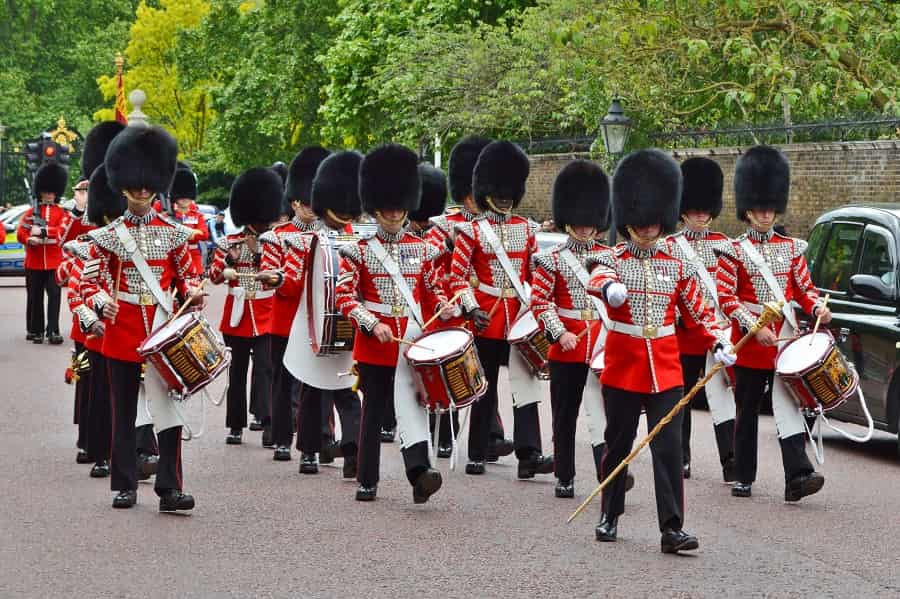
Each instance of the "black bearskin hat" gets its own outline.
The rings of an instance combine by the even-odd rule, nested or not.
[[[359,194],[359,171],[363,158],[362,154],[355,151],[341,151],[333,154],[324,159],[319,166],[311,186],[311,207],[317,216],[324,217],[326,210],[330,209],[335,213],[349,215],[356,219],[362,212]]]
[[[567,226],[593,226],[599,231],[604,231],[609,227],[610,204],[610,191],[608,177],[601,167],[592,162],[578,159],[567,164],[556,177],[552,192],[552,212],[555,226],[562,231]]]
[[[624,157],[617,167],[613,176],[612,189],[614,220],[618,233],[627,239],[629,235],[626,226],[637,228],[658,224],[662,226],[661,234],[674,232],[678,222],[682,184],[681,170],[677,162],[668,155],[658,149],[644,149],[632,153]]]
[[[259,223],[272,223],[280,217],[283,188],[280,177],[270,168],[257,167],[247,170],[236,179],[231,187],[229,205],[231,217],[235,225],[242,226]]]
[[[409,214],[409,220],[419,222],[428,221],[431,217],[443,214],[447,196],[447,181],[442,171],[427,163],[420,163],[418,167],[421,183],[421,199],[419,208]]]
[[[466,198],[472,193],[472,174],[476,163],[481,152],[492,140],[488,138],[475,135],[471,135],[460,140],[452,149],[449,156],[448,171],[449,189],[452,200],[458,204],[462,204]]]
[[[330,151],[318,146],[308,146],[300,151],[292,161],[288,170],[284,195],[287,204],[297,201],[305,205],[310,205],[310,198],[312,183],[319,166],[325,158],[329,156]]]
[[[282,161],[277,161],[272,164],[270,168],[278,174],[281,179],[283,184],[285,185],[288,174],[288,169],[286,164]]]
[[[378,210],[397,209],[411,212],[417,210],[420,202],[421,184],[417,166],[418,162],[417,155],[410,149],[398,144],[385,144],[374,149],[365,156],[360,166],[359,177],[359,193],[364,211],[372,215]]]
[[[525,184],[529,174],[530,164],[527,156],[519,146],[509,141],[493,141],[484,148],[479,156],[474,168],[472,182],[473,194],[477,204],[482,210],[488,210],[487,199],[491,197],[502,198],[511,198],[514,208],[519,204],[525,193]]]
[[[186,164],[179,162],[172,184],[169,196],[172,201],[185,198],[195,200],[198,192],[196,176]]]
[[[151,127],[127,127],[113,139],[108,148],[105,159],[110,187],[119,192],[130,189],[146,189],[159,194],[168,193],[176,168],[178,150],[177,141],[164,129],[157,126]]]
[[[90,178],[86,211],[87,220],[97,226],[104,226],[107,221],[111,222],[123,214],[127,208],[127,202],[124,196],[109,187],[107,174],[105,166],[101,164],[94,171]]]
[[[681,170],[683,178],[683,184],[680,208],[680,215],[684,214],[689,210],[709,212],[712,218],[717,218],[721,212],[723,204],[723,172],[718,163],[708,158],[702,157],[694,157],[681,162]]]
[[[82,149],[81,164],[81,172],[85,177],[90,178],[95,169],[103,163],[108,147],[112,141],[126,126],[118,121],[104,121],[96,125],[90,130],[85,138]]]
[[[51,193],[55,195],[55,201],[59,202],[65,192],[68,181],[68,170],[60,164],[53,162],[42,165],[37,171],[34,178],[34,196],[39,200],[41,193]]]
[[[759,145],[751,148],[739,157],[735,166],[734,185],[737,219],[747,221],[746,212],[752,209],[772,209],[778,214],[784,213],[788,205],[790,185],[790,168],[786,157],[777,149],[769,146]]]

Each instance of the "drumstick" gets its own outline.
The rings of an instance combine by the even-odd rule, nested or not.
[[[198,286],[185,301],[179,309],[174,315],[170,317],[170,321],[179,318],[185,310],[191,303],[193,299],[201,294],[206,283],[208,279],[203,278]]]
[[[821,321],[822,316],[822,312],[827,305],[830,298],[830,293],[826,294],[823,302],[819,310],[819,314],[817,318],[811,335],[810,336],[809,344],[812,345],[814,336],[817,332],[819,328]]]
[[[422,329],[427,330],[430,325],[442,314],[444,310],[451,306],[459,299],[464,292],[464,290],[458,292],[439,310],[423,325]]]
[[[414,342],[399,338],[395,336],[391,338],[394,342],[420,348],[427,351],[433,352],[437,351],[435,349],[430,347],[419,344]]]

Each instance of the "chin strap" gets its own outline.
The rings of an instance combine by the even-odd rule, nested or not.
[[[346,225],[352,223],[352,219],[343,219],[337,216],[329,207],[326,211],[326,215],[332,220],[342,225]]]
[[[655,243],[659,239],[661,235],[657,235],[653,237],[645,237],[637,234],[633,227],[627,224],[626,229],[631,239],[639,243],[649,245]]]
[[[512,206],[504,210],[499,209],[490,196],[486,198],[486,203],[492,211],[497,212],[495,213],[506,215],[510,214],[512,210]]]
[[[591,234],[585,237],[580,236],[575,233],[573,229],[570,225],[565,225],[565,232],[576,240],[580,242],[585,243],[589,242],[595,239],[598,233],[596,228],[593,229]]]
[[[709,229],[714,219],[711,217],[702,222],[697,220],[690,217],[685,214],[681,214],[681,219],[688,227],[697,230],[704,230]]]
[[[764,227],[764,230],[759,232],[765,233],[776,225],[774,220],[767,228],[759,222],[753,214],[751,210],[744,212],[746,217],[752,226],[758,230]]]

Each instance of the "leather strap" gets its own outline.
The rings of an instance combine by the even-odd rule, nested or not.
[[[786,319],[795,330],[797,328],[797,324],[793,314],[793,310],[787,302],[784,293],[768,265],[760,253],[758,252],[749,238],[744,238],[740,243],[741,247],[759,271],[774,297],[777,301],[782,302],[783,306],[782,311]]]
[[[411,290],[401,272],[399,267],[392,257],[388,254],[382,243],[375,237],[368,239],[368,244],[372,249],[376,257],[391,277],[419,326],[423,326],[423,320],[420,306],[415,300]]]
[[[506,251],[487,219],[485,218],[478,221],[479,227],[486,240],[493,250],[523,305],[528,305],[529,300],[521,280],[520,274],[516,272]]]
[[[684,235],[678,235],[674,238],[676,243],[689,262],[695,266],[699,278],[708,291],[708,295],[712,298],[716,308],[718,309],[719,303],[717,288],[706,266],[703,261],[687,240]]]
[[[582,264],[568,248],[564,248],[559,253],[562,260],[564,260],[569,267],[575,274],[577,279],[582,285],[587,293],[589,282],[589,274]],[[600,299],[588,293],[587,294],[599,315],[605,327],[609,328],[610,322],[606,306]]]

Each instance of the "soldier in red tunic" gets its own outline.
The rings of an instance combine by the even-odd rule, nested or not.
[[[824,305],[811,281],[804,256],[806,242],[777,234],[772,230],[777,215],[785,212],[789,198],[790,174],[788,161],[778,149],[765,146],[755,146],[740,156],[735,168],[734,187],[738,218],[748,223],[748,230],[725,248],[719,248],[717,283],[721,308],[726,317],[734,321],[733,338],[738,339],[754,324],[765,302],[784,301],[784,322],[760,330],[741,352],[735,368],[736,381],[735,394],[738,407],[735,435],[735,481],[731,495],[748,498],[757,473],[757,449],[759,405],[767,383],[771,385],[773,410],[782,454],[785,478],[785,501],[797,501],[820,490],[824,484],[824,476],[815,471],[805,452],[805,430],[802,416],[779,378],[773,374],[780,337],[790,337],[797,328],[791,301],[797,302],[803,311],[827,324],[831,319],[830,310]]]
[[[576,422],[586,385],[594,375],[589,368],[590,362],[603,346],[603,340],[598,338],[602,330],[601,313],[605,308],[599,300],[588,295],[586,288],[589,276],[585,265],[593,266],[610,249],[595,238],[609,227],[609,185],[606,173],[594,163],[577,159],[565,166],[555,180],[552,196],[552,213],[557,227],[570,235],[564,243],[546,252],[535,255],[531,309],[551,344],[549,352],[555,471],[558,480],[555,492],[556,497],[574,497]],[[592,430],[602,436],[605,425],[599,387],[596,383],[587,387],[589,395],[585,400]],[[600,476],[600,460],[605,446],[601,442],[593,445],[596,473]]]
[[[391,401],[395,405],[406,475],[413,488],[414,503],[425,503],[442,485],[441,473],[430,466],[427,414],[417,402],[410,366],[401,355],[400,339],[409,341],[417,337],[424,323],[423,312],[441,310],[446,299],[433,261],[437,254],[431,245],[405,230],[404,226],[408,213],[417,209],[420,201],[420,182],[415,153],[402,146],[390,144],[375,148],[361,163],[359,188],[363,209],[377,219],[378,229],[374,236],[341,247],[341,274],[337,289],[338,307],[358,328],[352,355],[357,362],[363,396],[362,428],[360,436],[357,501],[370,501],[376,498],[380,460],[380,429],[386,404]]]
[[[55,272],[62,259],[61,247],[70,225],[71,215],[59,203],[67,185],[68,170],[58,163],[48,163],[39,168],[34,179],[34,194],[36,206],[26,210],[20,220],[17,232],[17,241],[25,246],[25,264],[27,299],[27,339],[39,344],[43,343],[45,335],[50,343],[56,345],[64,343],[59,328],[59,314],[61,291],[55,280]],[[44,300],[47,296],[46,317]]]
[[[220,327],[226,343],[232,351],[227,398],[226,426],[229,430],[226,440],[226,444],[237,445],[242,444],[242,433],[247,424],[247,379],[251,350],[253,354],[252,393],[258,398],[255,404],[262,413],[263,432],[262,447],[273,447],[270,418],[272,382],[271,339],[270,335],[274,290],[264,286],[259,276],[262,250],[258,239],[278,217],[281,210],[283,187],[280,177],[269,168],[252,168],[240,175],[232,185],[229,207],[235,225],[243,227],[243,231],[219,239],[208,273],[211,282],[217,284],[228,283],[228,291]]]
[[[683,186],[680,213],[685,228],[667,239],[670,253],[683,261],[693,263],[698,273],[698,283],[706,303],[713,311],[718,322],[726,320],[720,310],[715,280],[718,261],[715,249],[732,243],[726,235],[708,230],[710,223],[720,214],[722,207],[723,175],[718,163],[707,158],[695,157],[682,162]],[[725,371],[721,371],[696,395],[708,404],[714,425],[715,437],[725,482],[734,482],[734,455],[735,401]],[[678,326],[676,332],[681,354],[684,389],[689,390],[713,363],[700,329]],[[691,405],[683,410],[683,471],[685,479],[691,476]]]
[[[484,474],[492,419],[496,415],[498,397],[497,386],[500,365],[510,360],[507,336],[512,323],[530,304],[526,284],[531,277],[531,259],[537,248],[535,233],[528,220],[512,213],[524,195],[529,169],[528,158],[517,145],[505,141],[496,141],[486,146],[479,156],[473,172],[473,194],[482,213],[474,221],[458,224],[450,272],[450,288],[454,294],[462,292],[462,308],[473,321],[476,336],[475,341],[488,384],[488,392],[472,407],[466,473],[476,475]],[[542,456],[537,397],[514,399],[514,439],[519,478],[533,478],[536,473],[550,473],[553,469],[553,457]]]
[[[448,163],[448,185],[451,198],[459,207],[457,211],[432,218],[433,225],[424,236],[440,253],[437,263],[448,290],[450,286],[449,278],[455,235],[455,228],[458,223],[470,222],[476,218],[479,209],[472,193],[472,173],[480,153],[492,140],[481,136],[470,135],[457,142],[451,150]],[[502,420],[498,410],[490,422],[490,440],[486,454],[485,462],[496,462],[499,458],[510,454],[515,449],[512,440],[505,438]],[[447,321],[447,326],[457,326],[468,327],[470,322],[460,315]],[[439,449],[439,455],[447,453]]]
[[[172,297],[166,290],[174,288],[202,308],[206,298],[197,291],[188,248],[190,230],[151,209],[154,196],[168,191],[176,167],[177,143],[162,127],[127,127],[114,138],[107,151],[105,164],[111,190],[125,195],[128,207],[122,218],[89,233],[92,242],[88,255],[95,262],[89,266],[111,275],[112,294],[98,287],[96,278],[83,280],[80,291],[88,307],[105,318],[102,352],[107,358],[109,384],[114,417],[111,474],[111,488],[118,492],[113,501],[114,508],[131,508],[137,501],[137,470],[135,428],[142,364],[137,348],[155,328],[161,325],[172,310]],[[194,507],[194,497],[183,492],[181,458],[181,420],[160,384],[149,385],[156,373],[149,369],[146,373],[145,388],[151,398],[154,420],[157,424],[160,455],[155,485],[160,511],[190,510]]]
[[[195,175],[185,163],[180,163],[176,170],[169,196],[172,200],[173,219],[192,230],[190,244],[190,251],[194,270],[198,276],[204,272],[200,243],[207,241],[210,236],[209,230],[204,216],[195,203],[197,195],[197,180]]]
[[[310,146],[300,151],[287,170],[287,183],[281,212],[291,214],[292,218],[260,236],[259,240],[262,247],[262,256],[260,270],[261,280],[267,288],[277,288],[274,298],[271,334],[273,376],[272,399],[272,436],[275,447],[273,458],[278,461],[289,461],[291,457],[290,447],[293,437],[292,398],[295,379],[282,363],[292,326],[301,298],[304,279],[294,280],[285,285],[285,269],[288,257],[298,247],[307,247],[303,235],[318,228],[318,219],[310,207],[310,192],[315,172],[319,165],[330,153],[319,146]]]
[[[608,254],[602,255],[590,281],[591,293],[602,297],[608,306],[610,322],[605,349],[605,366],[601,378],[608,422],[605,435],[607,449],[601,465],[604,478],[631,452],[642,407],[646,410],[648,428],[654,427],[682,397],[683,384],[675,322],[678,314],[686,327],[699,328],[708,348],[714,348],[716,359],[728,365],[735,363],[731,343],[715,321],[711,310],[705,306],[696,278],[695,266],[671,255],[660,236],[676,227],[681,190],[681,172],[675,160],[658,150],[640,150],[621,159],[613,178],[613,206],[618,232],[625,241]],[[651,443],[657,509],[662,551],[668,553],[699,548],[697,538],[683,531],[683,482],[681,452],[681,416],[679,412]],[[618,517],[624,512],[625,476],[617,476],[602,494],[603,511],[595,533],[598,541],[616,541]]]

